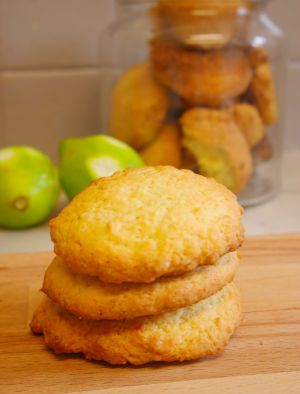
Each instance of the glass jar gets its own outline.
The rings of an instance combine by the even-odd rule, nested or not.
[[[280,185],[280,162],[282,142],[284,98],[284,84],[286,61],[284,39],[282,33],[265,12],[265,0],[117,0],[117,19],[102,36],[101,44],[100,124],[102,133],[108,133],[126,142],[139,151],[146,165],[171,165],[181,168],[187,168],[221,182],[238,195],[242,205],[251,205],[263,202],[275,195]]]

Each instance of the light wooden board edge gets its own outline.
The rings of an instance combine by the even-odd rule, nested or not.
[[[151,394],[155,393],[164,394],[168,393],[177,394],[215,394],[219,393],[226,394],[282,394],[286,393],[291,394],[299,394],[300,390],[300,372],[288,372],[286,373],[281,373],[258,375],[238,376],[222,378],[206,379],[201,379],[189,381],[159,384],[135,386],[131,386],[120,388],[120,387],[102,390],[84,391],[85,394]],[[79,392],[72,392],[71,394],[79,394]]]

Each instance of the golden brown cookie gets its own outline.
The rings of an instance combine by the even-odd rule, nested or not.
[[[116,283],[129,282],[150,282],[164,275],[179,274],[193,270],[199,265],[212,264],[223,255],[238,248],[243,240],[243,227],[241,223],[242,210],[233,194],[223,186],[210,179],[195,174],[187,170],[179,170],[168,166],[129,169],[114,174],[113,176],[96,180],[84,191],[74,198],[62,212],[50,222],[51,235],[55,246],[55,253],[59,256],[75,271],[100,278],[104,282]]]
[[[218,293],[190,307],[155,316],[119,321],[99,321],[81,320],[65,311],[48,299],[43,302],[34,314],[31,324],[31,328],[34,333],[43,333],[46,345],[56,353],[83,353],[87,359],[104,360],[112,364],[124,364],[128,363],[139,365],[154,361],[183,361],[214,354],[222,350],[228,343],[230,337],[240,323],[241,317],[240,295],[234,284],[229,284]]]
[[[216,110],[195,108],[186,112],[181,119],[181,123],[184,136],[183,145],[193,153],[197,160],[199,165],[201,174],[214,178],[234,192],[239,193],[247,184],[253,172],[253,163],[249,147],[245,138],[233,119],[231,114],[225,110]]]
[[[169,104],[169,96],[165,88],[158,83],[154,78],[147,63],[128,69],[121,77],[117,83],[113,92],[111,117],[110,122],[110,130],[112,135],[136,148],[140,148],[151,141],[157,135],[166,116]]]
[[[252,105],[245,103],[238,103],[229,108],[229,110],[232,114],[236,123],[239,127],[246,139],[248,144],[251,148],[257,145],[263,138],[265,134],[264,125],[260,115],[257,109]]]
[[[164,125],[155,140],[154,140],[147,145],[139,152],[145,164],[149,166],[168,165],[180,168],[181,164],[181,136],[180,131],[178,127],[175,123],[169,123]]]
[[[262,48],[251,48],[248,53],[248,57],[251,64],[254,69],[254,75],[250,87],[250,92],[263,120],[266,125],[271,125],[277,122],[278,118],[278,109],[276,91],[271,69],[266,51]]]
[[[235,251],[222,257],[213,265],[199,267],[194,271],[181,276],[164,278],[150,284],[104,284],[96,278],[81,275],[71,271],[68,266],[57,256],[47,270],[44,278],[43,291],[63,308],[80,318],[95,320],[105,319],[110,320],[131,319],[141,316],[154,315],[189,306],[216,293],[233,280],[239,264],[239,259]]]
[[[253,6],[249,1],[243,0],[213,0],[161,0],[158,5],[153,8],[152,13],[156,34],[162,36],[172,37],[185,45],[197,46],[206,49],[214,49],[222,47],[231,42],[240,42],[245,39],[248,30],[251,13]]]
[[[154,71],[157,77],[161,82],[187,101],[194,104],[200,104],[211,107],[216,107],[220,106],[225,102],[239,96],[244,93],[247,89],[251,80],[252,74],[249,63],[246,56],[242,50],[230,48],[226,49],[207,52],[192,50],[176,46],[170,43],[154,40],[152,44],[151,58]]]

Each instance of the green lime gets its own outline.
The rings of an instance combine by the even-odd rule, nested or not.
[[[59,190],[59,183],[57,171],[55,167],[49,158],[40,152],[32,148],[24,146],[15,146],[0,149],[0,226],[12,229],[17,229],[29,227],[39,223],[47,219],[52,212],[57,201]]]
[[[142,160],[136,151],[126,144],[118,140],[108,136],[101,135],[89,136],[91,137],[66,139],[61,142],[60,147],[60,177],[62,186],[68,197],[71,199],[87,187],[94,180],[101,177],[106,177],[111,175],[115,172],[130,167],[141,167],[144,165]]]

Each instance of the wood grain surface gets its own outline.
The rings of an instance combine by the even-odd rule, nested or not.
[[[244,313],[243,323],[232,339],[228,348],[219,355],[193,362],[166,364],[152,364],[142,367],[111,367],[105,363],[85,361],[81,356],[56,356],[45,348],[42,338],[31,335],[28,326],[33,311],[39,300],[43,274],[52,257],[51,253],[0,255],[0,393],[73,393],[78,392],[103,393],[202,393],[243,394],[254,393],[263,394],[300,393],[300,234],[258,238],[248,238],[242,250],[243,259],[237,279],[243,297]]]

